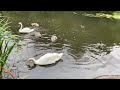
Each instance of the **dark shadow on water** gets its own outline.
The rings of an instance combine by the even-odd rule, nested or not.
[[[33,64],[35,65],[31,67],[27,65],[28,69],[30,70],[34,69],[37,65]]]

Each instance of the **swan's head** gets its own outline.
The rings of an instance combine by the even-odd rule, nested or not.
[[[18,24],[22,24],[20,21]]]
[[[33,26],[39,27],[39,24],[37,23],[31,23],[32,27]]]
[[[28,67],[29,68],[34,68],[35,66],[35,59],[33,58],[29,58],[26,62],[26,64]]]

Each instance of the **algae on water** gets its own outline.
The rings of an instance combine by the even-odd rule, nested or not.
[[[118,19],[119,21],[120,17],[120,11],[116,11],[111,14],[98,13],[94,14],[85,13],[83,14],[84,16],[93,17],[106,18],[114,19]]]

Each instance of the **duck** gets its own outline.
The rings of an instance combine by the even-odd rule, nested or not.
[[[52,42],[56,42],[58,38],[57,37],[56,35],[52,35],[51,40]]]
[[[48,53],[42,56],[38,59],[37,60],[33,58],[29,58],[26,62],[26,65],[30,67],[31,68],[35,66],[36,65],[48,65],[53,64],[60,60],[63,55],[63,53]]]
[[[81,28],[85,28],[85,26],[81,25],[80,26]]]
[[[21,26],[19,30],[19,33],[30,33],[34,31],[34,29],[31,29],[28,27],[23,28],[23,26],[22,22],[17,23],[21,25]]]

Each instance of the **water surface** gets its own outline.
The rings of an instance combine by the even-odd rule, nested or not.
[[[3,12],[4,15],[9,17],[9,19],[13,22],[9,25],[11,25],[12,32],[19,35],[18,31],[20,27],[18,26],[18,22],[22,22],[24,27],[31,27],[31,23],[35,22],[39,24],[40,26],[38,30],[40,32],[44,35],[41,39],[36,39],[30,34],[20,34],[23,38],[22,42],[20,43],[24,45],[20,49],[18,54],[14,52],[13,53],[9,59],[8,63],[10,64],[11,69],[17,69],[15,73],[19,76],[30,75],[28,78],[32,79],[36,78],[37,79],[50,78],[48,79],[54,78],[52,79],[77,78],[93,78],[99,75],[108,74],[120,74],[119,68],[120,64],[119,66],[120,61],[116,59],[117,58],[111,56],[110,52],[114,45],[115,44],[119,46],[120,40],[120,25],[120,21],[116,20],[112,20],[106,19],[86,17],[81,14],[86,13],[82,11],[77,12],[67,11],[11,11],[7,12]],[[64,54],[62,58],[63,62],[59,62],[55,65],[49,67],[45,67],[37,66],[34,69],[30,70],[26,67],[25,62],[28,58],[33,57],[37,59],[41,56],[47,53],[51,53],[54,52],[59,53],[63,52]],[[49,40],[53,34],[56,34],[58,38],[57,42],[53,43]]]

